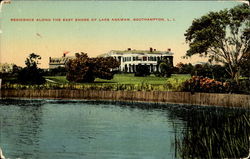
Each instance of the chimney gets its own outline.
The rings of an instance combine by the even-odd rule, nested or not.
[[[130,49],[132,48],[128,48],[128,51],[132,50]]]
[[[153,52],[153,48],[151,46],[150,48],[150,52]]]
[[[64,51],[63,53],[63,57],[67,56],[65,55],[71,52],[69,51]]]
[[[171,52],[171,48],[167,48],[169,49],[166,51]]]

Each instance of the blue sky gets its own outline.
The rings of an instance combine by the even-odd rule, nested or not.
[[[225,8],[231,8],[241,3],[240,2],[230,1],[12,1],[11,4],[5,4],[2,9],[1,16],[1,47],[0,62],[14,63],[24,67],[24,60],[30,53],[34,52],[42,56],[41,67],[45,68],[48,67],[48,57],[60,57],[64,51],[70,51],[70,56],[77,52],[86,52],[90,56],[94,57],[100,54],[105,53],[111,50],[124,50],[128,48],[146,50],[152,47],[158,50],[166,50],[170,47],[175,54],[174,59],[175,64],[179,62],[192,62],[205,60],[197,57],[187,60],[181,59],[189,46],[185,43],[184,33],[191,24],[194,18],[198,18],[210,11],[218,11]],[[97,21],[91,22],[78,22],[74,21],[70,22],[14,22],[10,20],[12,18],[52,18],[97,18]],[[110,22],[99,21],[100,18],[164,18],[175,19],[175,21],[139,21],[120,22],[108,21]]]

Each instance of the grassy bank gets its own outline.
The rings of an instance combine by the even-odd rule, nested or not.
[[[169,78],[161,77],[157,77],[153,75],[145,77],[136,77],[132,74],[116,74],[112,80],[105,80],[97,78],[94,83],[74,83],[67,81],[65,76],[46,76],[47,82],[43,85],[29,85],[11,84],[7,84],[3,86],[3,88],[10,89],[75,89],[98,90],[133,90],[137,91],[144,90],[148,91],[152,90],[167,91],[179,91],[181,86],[184,81],[190,78],[190,75],[173,75]]]

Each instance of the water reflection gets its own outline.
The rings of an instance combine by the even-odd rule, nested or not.
[[[3,106],[1,107],[0,116],[0,122],[1,126],[0,135],[0,143],[6,143],[1,146],[5,149],[3,150],[8,150],[6,156],[9,156],[9,154],[15,158],[22,156],[25,156],[29,158],[36,158],[36,153],[39,148],[39,134],[40,136],[42,121],[41,123],[42,115],[42,108],[43,102],[39,100],[35,101],[23,100],[2,100],[1,102]],[[22,151],[25,146],[26,151]],[[18,107],[15,106],[18,105]],[[8,140],[8,142],[5,141]]]
[[[172,131],[171,124],[160,109],[143,109],[122,105],[120,106],[109,103],[91,103],[84,101],[61,101],[48,100],[40,102],[38,101],[27,101],[28,104],[22,101],[2,101],[0,108],[1,114],[5,114],[7,119],[1,132],[2,136],[0,142],[3,147],[5,155],[10,158],[23,158],[27,159],[32,158],[40,159],[57,158],[63,159],[74,158],[135,158],[174,158],[174,149],[170,149],[173,137],[170,132]]]
[[[172,123],[174,137],[175,157],[178,158],[241,158],[248,156],[250,152],[250,109],[232,108],[210,107],[195,106],[181,105],[164,105],[158,104],[154,106],[154,109],[157,108],[163,111],[168,120]],[[152,105],[148,104],[144,104],[143,106],[139,104],[132,105],[135,107],[142,109],[152,109]]]
[[[245,109],[229,109],[174,105],[165,105],[145,103],[99,102],[73,100],[69,101],[63,100],[0,100],[0,120],[1,124],[0,137],[0,144],[3,148],[7,157],[16,158],[58,158],[62,159],[71,158],[159,158],[167,159],[174,158],[236,158],[247,156],[249,151],[250,121],[250,111]]]

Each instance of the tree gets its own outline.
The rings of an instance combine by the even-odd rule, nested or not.
[[[94,82],[95,78],[97,78],[108,79],[108,80],[112,79],[114,74],[111,70],[116,68],[120,66],[120,63],[112,57],[105,57],[89,58],[87,54],[85,53],[76,53],[76,58],[74,59],[70,59],[67,63],[66,65],[67,75],[66,77],[68,81],[75,82]]]
[[[195,76],[193,75],[197,76],[210,77],[211,79],[212,75],[212,70],[210,65],[208,64],[203,64],[205,65],[200,64],[196,64],[193,68],[193,69],[191,73],[192,76]]]
[[[211,78],[221,81],[223,81],[231,77],[229,75],[226,71],[227,67],[226,66],[216,65],[211,65],[212,74]]]
[[[191,63],[185,64],[184,64],[180,62],[180,64],[179,62],[176,66],[179,70],[179,72],[177,73],[184,74],[191,74],[192,71],[194,67]]]
[[[31,67],[37,67],[38,63],[39,65],[39,60],[41,60],[41,56],[34,53],[32,53],[29,55],[30,56],[26,58],[25,62],[26,66],[30,68]]]
[[[245,77],[248,77],[250,80],[250,52],[244,56],[241,62],[241,64],[240,64],[242,69],[241,70],[241,75]]]
[[[168,58],[164,57],[163,59],[158,61],[158,65],[160,69],[159,76],[164,77],[170,77],[173,72],[174,69],[173,64]]]
[[[40,55],[38,55],[34,53],[31,53],[28,58],[27,57],[25,61],[26,67],[22,69],[18,73],[18,74],[17,78],[20,83],[25,84],[41,84],[45,83],[45,79],[43,78],[41,69],[40,69],[36,66],[39,64],[39,60],[41,59]]]
[[[193,21],[191,26],[188,29],[185,34],[186,40],[189,44],[190,49],[186,52],[186,56],[191,56],[195,54],[199,54],[203,55],[208,56],[210,61],[215,61],[220,62],[228,66],[227,72],[230,74],[231,78],[238,81],[240,74],[241,64],[243,61],[243,57],[249,54],[250,46],[250,10],[248,4],[242,4],[228,10],[227,9],[216,12],[211,12],[205,15],[200,18]]]
[[[193,76],[200,76],[212,78],[216,80],[222,81],[226,81],[224,80],[230,78],[228,74],[226,72],[226,66],[216,65],[212,65],[207,63],[202,65],[200,64],[198,64],[194,66],[192,71],[191,74]]]
[[[170,77],[173,71],[173,66],[169,63],[165,62],[161,62],[159,66],[160,66],[160,73],[162,77]]]

